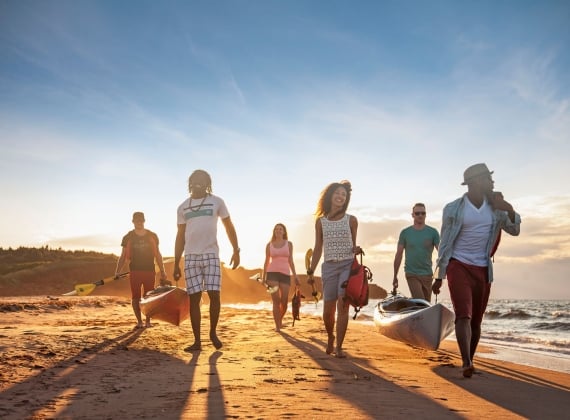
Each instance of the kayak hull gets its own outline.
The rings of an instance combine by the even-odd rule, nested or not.
[[[455,314],[441,303],[433,305],[422,299],[407,298],[401,295],[396,295],[383,300],[376,307],[374,313],[374,322],[379,332],[389,338],[415,346],[431,350],[437,350],[442,340],[454,331]]]
[[[152,291],[143,298],[140,303],[141,312],[152,319],[160,320],[178,326],[186,319],[189,318],[189,298],[186,290],[178,287],[170,286],[163,286]]]

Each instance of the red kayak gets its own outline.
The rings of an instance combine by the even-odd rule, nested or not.
[[[183,321],[189,317],[189,299],[186,290],[175,286],[161,286],[148,293],[140,302],[140,307],[143,314],[153,319],[164,321],[177,326]]]

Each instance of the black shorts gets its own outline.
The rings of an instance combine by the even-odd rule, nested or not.
[[[291,278],[290,275],[288,275],[278,272],[268,272],[266,276],[266,281],[271,281],[276,282],[280,284],[285,284],[290,285]]]

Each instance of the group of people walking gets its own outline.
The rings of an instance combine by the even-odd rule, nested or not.
[[[473,359],[481,333],[481,324],[488,300],[493,279],[492,257],[497,247],[501,230],[516,236],[520,231],[520,216],[499,192],[494,192],[492,174],[485,164],[478,163],[465,170],[462,184],[469,188],[465,194],[444,207],[440,237],[436,229],[426,224],[426,205],[418,202],[412,206],[413,224],[400,232],[393,264],[394,272],[392,284],[395,291],[399,286],[398,274],[403,258],[405,276],[412,296],[430,301],[432,293],[439,295],[443,279],[447,278],[450,295],[456,317],[455,332],[462,359],[462,370],[465,378],[473,375]],[[230,265],[234,270],[241,263],[237,234],[224,200],[213,194],[211,177],[205,170],[196,170],[189,177],[188,186],[190,194],[179,206],[177,212],[178,229],[176,238],[173,276],[176,281],[182,276],[180,264],[183,255],[186,286],[190,301],[190,318],[195,342],[184,350],[197,351],[202,350],[200,301],[203,291],[208,292],[210,322],[209,339],[217,350],[223,345],[216,332],[220,313],[221,271],[217,238],[217,223],[221,220],[233,249]],[[344,301],[343,283],[348,279],[353,258],[363,251],[357,244],[358,219],[347,212],[352,190],[349,180],[328,184],[320,194],[315,213],[315,239],[308,274],[313,275],[322,257],[321,272],[323,295],[323,320],[327,335],[326,353],[341,358],[347,357],[342,345],[347,331],[349,306]],[[133,216],[134,230],[125,235],[122,242],[123,251],[117,265],[117,275],[125,263],[129,260],[133,310],[137,319],[137,327],[150,326],[149,318],[143,325],[139,304],[142,288],[144,294],[154,288],[155,260],[163,282],[166,276],[156,234],[144,228],[144,214],[137,212]],[[280,331],[287,311],[291,280],[300,285],[293,259],[293,247],[284,224],[276,223],[266,247],[262,278],[272,288],[273,316],[276,331]],[[438,252],[438,257],[433,271],[432,255],[435,248]]]

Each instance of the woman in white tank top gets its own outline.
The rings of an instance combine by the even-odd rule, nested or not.
[[[358,224],[357,218],[346,213],[351,195],[351,185],[349,181],[343,181],[329,184],[322,192],[317,205],[315,231],[315,242],[311,264],[307,274],[312,275],[323,255],[324,261],[321,267],[324,300],[323,313],[323,318],[327,334],[327,342],[326,353],[341,358],[346,357],[342,345],[347,331],[349,312],[349,305],[344,302],[344,291],[341,284],[348,279],[353,258],[357,254],[361,253],[360,247],[356,246],[356,240]],[[335,322],[336,324],[336,338],[335,335]]]

